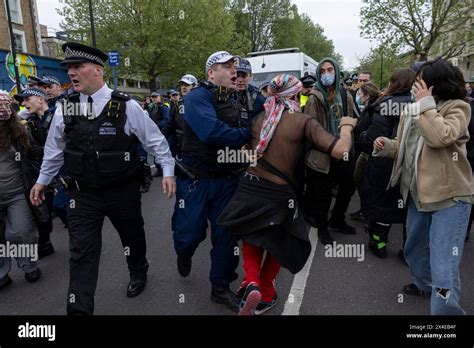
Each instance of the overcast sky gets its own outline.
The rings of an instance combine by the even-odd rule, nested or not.
[[[345,69],[351,69],[357,66],[358,62],[357,56],[360,58],[369,52],[370,47],[376,45],[367,40],[359,37],[360,29],[358,28],[359,20],[359,10],[363,0],[290,0],[298,6],[299,13],[305,13],[309,15],[315,23],[320,24],[324,29],[326,36],[333,41],[336,51],[344,57],[344,65]],[[62,18],[57,13],[55,8],[62,7],[58,0],[37,0],[38,7],[39,11],[40,23],[44,24],[53,29],[59,30],[59,23]]]

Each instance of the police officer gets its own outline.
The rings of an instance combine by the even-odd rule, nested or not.
[[[303,86],[299,94],[299,100],[301,112],[304,112],[304,108],[306,103],[308,99],[309,94],[313,88],[316,82],[316,78],[311,75],[307,75],[299,79],[302,82]]]
[[[264,110],[265,97],[260,94],[258,88],[257,88],[250,84],[253,78],[251,65],[249,61],[245,59],[240,59],[237,68],[237,73],[236,88],[238,92],[237,97],[242,109],[243,117],[247,117],[250,119],[259,113]]]
[[[153,92],[151,95],[154,106],[150,114],[150,117],[155,123],[158,126],[160,130],[164,128],[166,125],[168,121],[169,115],[169,107],[163,103],[161,94],[158,92]]]
[[[64,92],[59,79],[54,76],[43,74],[42,81],[44,85],[43,89],[44,89],[48,97],[48,105],[54,114],[54,112],[57,106],[56,103],[61,101],[67,94]]]
[[[182,148],[182,163],[176,162],[183,167],[177,180],[177,197],[172,222],[173,235],[179,274],[184,277],[188,276],[191,270],[192,258],[199,243],[205,239],[208,220],[210,221],[212,242],[210,280],[212,286],[211,297],[212,302],[224,304],[234,311],[238,311],[238,302],[234,294],[229,288],[229,284],[237,278],[236,270],[239,260],[234,236],[216,223],[218,217],[236,190],[240,165],[219,161],[219,154],[226,148],[235,150],[250,142],[251,134],[248,128],[248,119],[243,119],[234,94],[237,76],[236,67],[236,57],[223,50],[210,55],[205,66],[208,79],[189,92],[184,101],[185,111],[184,138]],[[182,173],[187,173],[185,177]]]
[[[180,93],[176,90],[171,90],[168,92],[170,96],[170,106],[171,108],[171,104],[176,104],[180,99]]]
[[[31,75],[27,78],[26,88],[36,88],[41,90],[44,91],[44,84],[41,78]],[[29,116],[28,110],[20,105],[20,107],[17,114],[21,119],[26,120]]]
[[[49,112],[54,115],[56,109],[62,101],[67,95],[67,91],[64,91],[58,78],[52,75],[47,74],[43,74],[42,79],[43,84],[44,84],[43,88],[47,95],[48,99]],[[68,227],[67,220],[67,205],[70,199],[70,198],[63,185],[59,183],[56,187],[52,207],[54,214],[62,220],[64,227]],[[63,174],[63,169],[59,170],[59,175]]]
[[[65,43],[62,47],[65,54],[64,64],[68,64],[68,74],[76,92],[68,97],[56,111],[46,144],[44,158],[39,178],[30,193],[31,202],[37,206],[44,198],[45,188],[64,163],[65,175],[63,179],[70,190],[71,199],[68,214],[70,245],[70,279],[67,302],[67,314],[93,314],[101,246],[101,233],[104,217],[108,217],[120,235],[130,274],[130,282],[127,289],[127,297],[138,296],[145,287],[148,267],[143,219],[141,211],[140,192],[140,169],[137,145],[140,141],[146,150],[154,154],[162,166],[164,174],[162,188],[170,199],[175,193],[174,162],[165,139],[158,129],[137,103],[125,94],[109,89],[104,82],[104,63],[108,57],[101,50],[76,43]]]
[[[197,86],[198,82],[197,78],[193,75],[189,74],[185,74],[187,75],[182,76],[179,82],[181,96],[184,98],[191,90],[193,88]]]
[[[26,86],[28,88],[38,88],[44,90],[44,85],[45,85],[42,79],[36,76],[30,75],[29,77],[28,75]]]
[[[181,158],[181,149],[183,140],[184,130],[184,99],[191,89],[197,86],[198,81],[193,75],[187,74],[182,77],[179,82],[181,94],[182,98],[175,102],[171,102],[170,115],[167,125],[163,130],[163,134],[167,137],[173,156],[176,157]]]
[[[49,129],[52,121],[53,115],[48,106],[46,93],[42,90],[37,88],[28,88],[13,97],[28,111],[27,125],[33,138],[39,149],[43,150],[45,145]],[[38,250],[38,257],[42,258],[55,252],[54,248],[50,240],[50,235],[53,229],[53,223],[51,214],[53,210],[54,191],[55,189],[54,185],[49,185],[46,194],[46,204],[49,216],[48,220],[42,223],[37,223],[37,228],[39,233]]]

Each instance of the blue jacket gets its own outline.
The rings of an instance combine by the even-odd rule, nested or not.
[[[203,87],[197,87],[190,92],[184,100],[185,114],[184,118],[186,123],[204,144],[212,146],[218,146],[223,148],[228,147],[231,149],[239,149],[245,144],[251,142],[251,131],[247,128],[233,128],[228,125],[217,117],[216,110],[216,103],[214,95],[210,91]],[[191,165],[198,165],[201,163],[196,163],[183,154],[183,159]]]

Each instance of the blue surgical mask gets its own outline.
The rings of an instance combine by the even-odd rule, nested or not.
[[[335,74],[330,73],[326,73],[321,75],[321,82],[324,86],[328,87],[333,85],[335,80]]]
[[[361,112],[362,111],[365,109],[365,105],[360,96],[358,95],[357,94],[355,100]]]

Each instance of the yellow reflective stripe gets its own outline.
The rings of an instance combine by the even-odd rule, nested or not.
[[[307,103],[308,97],[309,96],[301,95],[300,96],[300,107],[306,106],[304,105]]]

